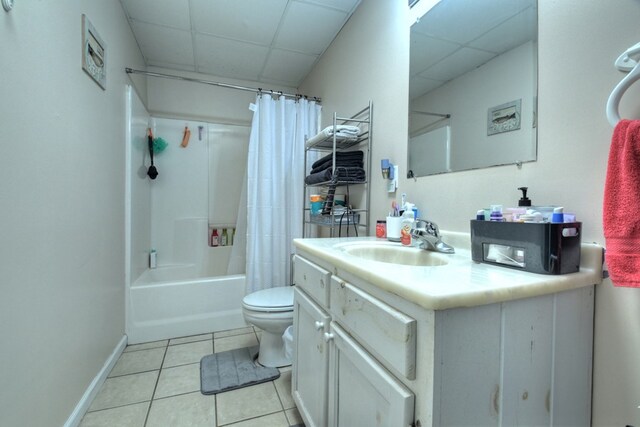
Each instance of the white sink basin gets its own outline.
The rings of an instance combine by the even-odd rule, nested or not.
[[[450,259],[451,255],[442,254],[413,247],[405,247],[398,244],[383,242],[368,242],[364,243],[354,243],[338,244],[335,247],[351,255],[365,260],[412,266],[442,266],[448,264]]]

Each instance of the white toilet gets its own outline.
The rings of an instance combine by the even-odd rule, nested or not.
[[[293,322],[293,286],[281,286],[262,290],[246,295],[243,299],[243,314],[246,322],[260,328],[262,332],[260,341],[258,361],[261,365],[269,367],[279,367],[291,365],[291,361],[285,354],[283,337],[284,332]]]

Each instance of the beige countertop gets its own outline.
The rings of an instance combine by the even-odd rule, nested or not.
[[[547,275],[531,273],[472,261],[469,234],[462,233],[442,232],[443,240],[457,249],[454,255],[437,254],[437,258],[445,258],[448,264],[436,266],[415,266],[368,260],[351,254],[345,249],[357,245],[369,245],[402,246],[373,237],[351,238],[314,238],[293,240],[298,254],[302,256],[306,254],[324,261],[333,266],[332,273],[340,275],[341,270],[354,275],[369,283],[428,309],[438,310],[481,305],[543,295],[602,283],[602,270],[603,248],[597,244],[583,243],[581,249],[580,272],[561,275]],[[405,248],[412,251],[424,251],[417,248]]]

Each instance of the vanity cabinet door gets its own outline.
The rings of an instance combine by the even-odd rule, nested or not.
[[[326,338],[330,343],[329,394],[329,427],[392,427],[411,426],[413,422],[415,399],[413,393],[402,384],[387,371],[336,323],[332,321],[330,331]]]
[[[330,316],[302,291],[296,287],[294,291],[294,347],[292,365],[292,396],[303,419],[306,427],[323,427],[327,425],[327,397],[328,363],[329,358],[328,345],[324,338],[325,333],[329,331]]]

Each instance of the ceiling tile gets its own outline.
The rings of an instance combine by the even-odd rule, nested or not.
[[[198,32],[239,40],[248,41],[265,45],[270,45],[277,30],[282,15],[287,5],[287,0],[191,0],[194,29]]]
[[[519,46],[528,41],[536,39],[537,27],[537,14],[535,9],[531,7],[522,12],[501,24],[479,38],[470,43],[469,46],[498,53],[501,53]],[[510,35],[505,38],[505,34]]]
[[[352,12],[359,4],[361,0],[306,0],[307,3],[313,3],[319,5],[333,8],[341,10],[347,12]]]
[[[194,57],[191,33],[189,32],[156,25],[133,21],[132,26],[133,31],[147,63],[168,63],[188,65],[194,66]]]
[[[175,28],[189,30],[191,26],[189,14],[189,5],[188,0],[159,1],[155,0],[121,0],[129,17],[139,21],[156,24],[169,26]]]
[[[412,99],[416,98],[440,86],[444,83],[443,81],[424,78],[419,76],[415,76],[410,79],[410,90],[409,92]]]
[[[298,51],[298,52],[316,55],[322,54],[342,27],[347,19],[347,13],[341,12],[310,4],[293,2],[287,10],[275,43],[275,47]]]
[[[268,48],[252,44],[210,36],[200,34],[196,34],[195,41],[195,47],[197,54],[197,71],[220,76],[257,81],[268,54]]]
[[[491,53],[469,48],[462,48],[443,60],[428,69],[419,75],[423,77],[438,80],[443,80],[448,81],[460,76],[465,73],[480,66],[490,60],[495,55]]]
[[[443,58],[452,54],[453,52],[461,47],[459,44],[437,39],[417,33],[411,35],[410,75],[413,76],[430,67]]]
[[[491,2],[481,1],[455,0],[447,0],[439,3],[424,16],[420,20],[417,25],[420,32],[460,43],[467,43],[477,38],[488,31],[531,5],[532,0],[496,0]]]
[[[289,51],[273,49],[270,54],[266,65],[261,77],[271,80],[276,80],[290,85],[297,86],[301,81],[310,71],[318,57]]]

